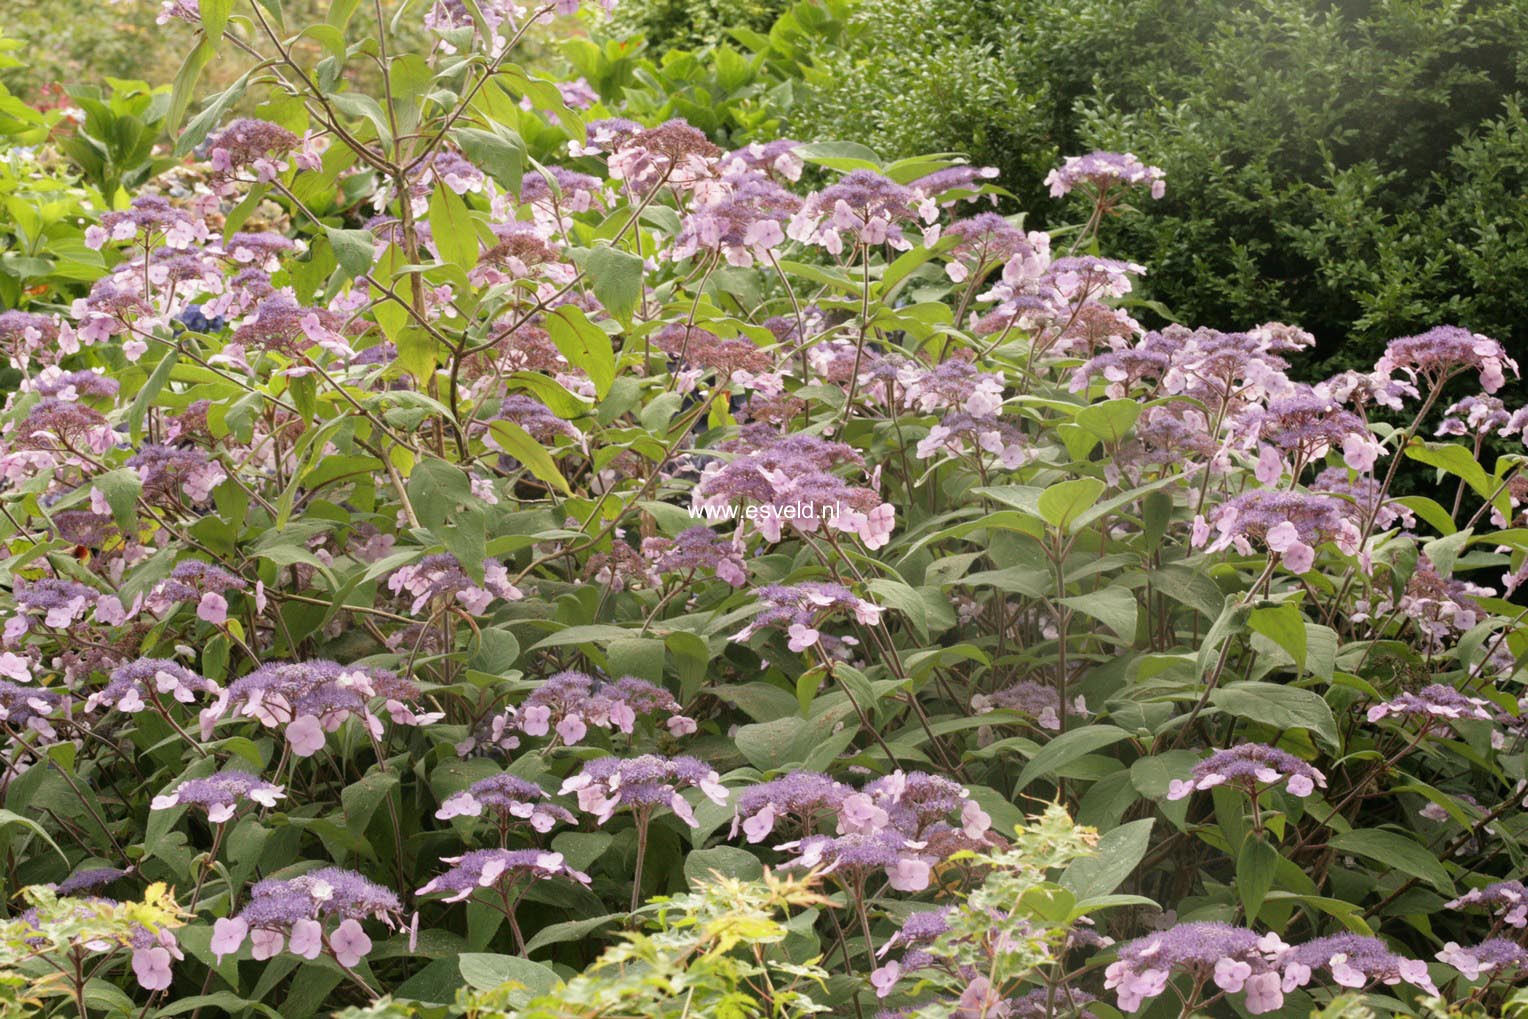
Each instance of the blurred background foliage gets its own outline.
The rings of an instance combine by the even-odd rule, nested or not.
[[[997,167],[1033,226],[1048,226],[1067,218],[1041,182],[1061,156],[1101,148],[1130,151],[1168,171],[1168,196],[1142,216],[1117,217],[1106,229],[1104,248],[1153,267],[1138,316],[1153,326],[1168,318],[1236,328],[1274,319],[1299,323],[1321,342],[1305,372],[1314,375],[1372,362],[1385,340],[1450,321],[1487,333],[1528,356],[1528,130],[1522,107],[1528,84],[1528,1],[1495,0],[621,0],[612,19],[541,53],[546,73],[588,78],[611,113],[652,121],[681,115],[727,146],[788,134],[802,140],[853,139],[890,158],[944,149]],[[8,0],[0,14],[0,33],[23,41],[25,61],[0,71],[0,83],[33,105],[77,104],[63,89],[112,79],[169,82],[190,42],[188,25],[155,25],[156,0]],[[210,91],[243,73],[238,60],[208,68]],[[323,0],[293,0],[287,7],[324,7]],[[75,161],[82,180],[103,174]]]

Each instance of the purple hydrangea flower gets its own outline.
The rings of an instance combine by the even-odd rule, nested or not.
[[[1443,684],[1432,684],[1416,692],[1404,692],[1389,700],[1370,707],[1366,717],[1372,723],[1391,716],[1424,720],[1424,724],[1430,724],[1433,719],[1450,722],[1461,719],[1488,721],[1495,719],[1492,703],[1480,698],[1469,696]]]
[[[410,613],[416,615],[429,604],[458,604],[474,615],[483,615],[494,599],[519,600],[524,595],[510,583],[507,568],[497,560],[483,560],[483,581],[480,585],[465,573],[456,557],[446,552],[428,556],[416,563],[399,568],[388,579],[388,589],[396,594],[413,596]]]
[[[48,346],[58,340],[60,331],[58,322],[52,316],[16,310],[0,311],[0,341],[13,356],[21,356]]]
[[[1457,969],[1468,980],[1473,980],[1483,975],[1493,978],[1510,977],[1516,974],[1528,973],[1528,949],[1510,940],[1503,938],[1490,938],[1473,947],[1465,948],[1450,940],[1436,955],[1437,959]]]
[[[785,225],[801,207],[803,201],[761,172],[745,171],[727,176],[719,181],[696,190],[694,204],[681,223],[680,230],[667,254],[668,259],[680,261],[702,251],[721,255],[732,266],[751,267],[756,260],[768,260],[770,251],[785,241]]]
[[[203,503],[210,497],[213,489],[227,477],[221,464],[211,460],[203,450],[192,447],[171,446],[157,443],[144,443],[126,464],[136,469],[143,483],[144,498],[153,504],[174,506],[183,498],[192,503]]]
[[[127,210],[107,212],[101,216],[99,224],[86,229],[85,242],[87,246],[98,250],[109,240],[119,241],[128,240],[142,233],[146,245],[153,238],[161,238],[166,246],[175,250],[183,250],[195,243],[209,239],[210,231],[205,221],[171,205],[167,199],[159,195],[141,195],[133,200]]]
[[[786,233],[791,239],[820,246],[833,255],[842,254],[847,236],[851,245],[877,246],[885,244],[896,250],[907,250],[913,245],[903,236],[903,228],[918,221],[922,199],[918,193],[874,171],[861,169],[852,171],[835,183],[809,196],[791,220]],[[928,221],[938,214],[935,209]]]
[[[83,370],[65,372],[50,366],[34,380],[32,388],[42,396],[72,402],[82,399],[109,400],[117,395],[120,385],[117,381],[97,371]],[[1,338],[4,330],[0,330]]]
[[[451,865],[449,869],[433,878],[417,891],[419,895],[445,894],[445,902],[457,902],[468,898],[480,888],[497,887],[508,890],[521,883],[562,876],[586,885],[592,882],[588,875],[569,867],[561,853],[529,849],[516,850],[498,849],[485,849],[470,852],[458,857],[442,857],[442,862]]]
[[[1040,728],[1055,731],[1060,729],[1060,697],[1054,685],[1028,681],[1021,682],[990,695],[978,695],[972,698],[972,708],[979,715],[998,709],[1013,711],[1031,717]],[[1077,695],[1068,706],[1068,715],[1080,718],[1087,717],[1090,713],[1084,698]]]
[[[1474,370],[1478,372],[1482,389],[1493,394],[1505,384],[1505,372],[1509,369],[1516,378],[1519,368],[1498,341],[1456,326],[1438,326],[1422,334],[1391,340],[1376,367],[1376,373],[1388,378],[1399,371],[1412,380],[1420,380],[1433,387],[1463,371]]]
[[[44,625],[56,629],[65,629],[80,621],[97,602],[98,594],[93,588],[73,580],[46,577],[33,581],[16,579],[12,592],[14,600],[31,617],[41,616]],[[26,617],[14,617],[6,624],[6,637],[9,642],[27,629]]]
[[[1059,198],[1082,185],[1088,185],[1102,196],[1116,187],[1148,186],[1153,199],[1161,199],[1165,193],[1165,174],[1159,167],[1149,166],[1132,154],[1095,151],[1086,155],[1067,157],[1062,166],[1051,170],[1044,182],[1049,188],[1052,197]]]
[[[1247,1012],[1258,1015],[1281,1007],[1284,991],[1274,960],[1283,946],[1274,936],[1262,937],[1250,930],[1219,922],[1187,923],[1123,944],[1105,972],[1105,987],[1116,991],[1120,1010],[1133,1013],[1146,1000],[1161,995],[1173,973],[1188,973],[1196,982],[1211,982],[1227,993],[1245,991]]]
[[[715,160],[723,153],[704,134],[681,119],[672,119],[652,129],[642,129],[625,135],[613,144],[607,164],[610,177],[640,188],[662,184],[675,189],[687,189],[713,177]]]
[[[98,867],[75,870],[68,878],[54,886],[54,891],[60,896],[71,896],[81,892],[103,887],[128,875],[129,871],[111,867]]]
[[[1256,488],[1231,499],[1212,510],[1208,518],[1200,516],[1194,520],[1193,543],[1212,553],[1233,546],[1243,554],[1252,554],[1254,541],[1260,542],[1292,572],[1304,574],[1313,566],[1315,546],[1332,540],[1344,554],[1356,554],[1361,535],[1347,512],[1347,504],[1331,496]]]
[[[1327,783],[1321,772],[1288,752],[1262,744],[1243,744],[1226,750],[1218,751],[1194,766],[1190,779],[1170,781],[1167,799],[1174,800],[1185,798],[1195,791],[1229,783],[1251,792],[1283,782],[1290,795],[1302,797],[1311,795],[1317,787],[1325,788]]]
[[[786,630],[790,650],[798,653],[819,645],[828,655],[840,655],[858,642],[852,637],[835,638],[822,633],[820,627],[827,620],[841,613],[851,614],[860,624],[872,626],[878,623],[883,608],[858,597],[848,587],[830,582],[804,582],[794,585],[768,585],[756,591],[762,610],[743,628],[731,637],[736,641],[746,641],[762,629],[773,628]]]
[[[170,791],[155,796],[151,803],[151,810],[169,809],[178,806],[198,806],[206,811],[210,822],[219,824],[230,820],[245,801],[252,801],[268,808],[275,808],[278,800],[285,798],[284,788],[245,771],[229,770],[208,778],[191,779],[183,782]]]
[[[266,665],[230,683],[214,704],[202,713],[202,736],[208,739],[216,722],[230,713],[254,718],[267,728],[285,727],[286,739],[298,756],[311,756],[324,746],[325,733],[334,731],[350,716],[360,717],[375,738],[382,736],[381,724],[370,705],[379,698],[394,725],[423,725],[443,717],[437,713],[417,714],[409,706],[420,697],[417,685],[384,669],[354,666],[346,667],[325,659],[302,663],[288,662]]]
[[[324,308],[301,305],[285,291],[276,291],[260,300],[248,318],[233,331],[232,342],[265,351],[276,351],[295,359],[314,346],[320,346],[347,361],[353,354],[343,333],[346,324],[338,315]]]
[[[804,161],[797,150],[802,147],[802,143],[789,139],[778,139],[768,142],[755,142],[726,154],[722,161],[723,173],[736,173],[742,170],[757,171],[789,181],[799,181],[804,167]]]
[[[580,810],[595,814],[597,824],[603,824],[620,808],[625,807],[644,815],[661,806],[667,806],[689,826],[698,827],[692,808],[680,794],[681,788],[697,788],[714,803],[724,806],[730,798],[716,771],[694,757],[684,756],[669,758],[648,754],[629,759],[602,757],[588,762],[579,773],[564,780],[561,793],[576,793]]]
[[[509,710],[518,729],[529,736],[543,737],[556,732],[554,740],[570,746],[581,742],[593,726],[632,735],[638,717],[666,713],[665,726],[676,736],[695,732],[695,722],[682,714],[682,707],[668,691],[647,681],[628,676],[615,681],[600,681],[584,673],[568,670],[549,677],[516,709]]]
[[[271,122],[250,118],[240,118],[231,123],[210,142],[210,163],[213,171],[226,175],[248,168],[253,169],[258,180],[270,181],[288,167],[277,158],[298,147],[300,140],[297,135]]]
[[[738,543],[723,537],[707,527],[698,525],[686,529],[674,538],[651,537],[643,540],[641,551],[653,575],[674,574],[690,575],[702,571],[709,571],[736,588],[747,583],[747,567]]]
[[[1361,988],[1375,981],[1392,986],[1404,981],[1435,995],[1439,992],[1431,981],[1425,962],[1404,958],[1392,952],[1379,939],[1350,933],[1344,933],[1321,938],[1290,949],[1279,959],[1284,972],[1283,985],[1286,991],[1306,984],[1315,970],[1326,968],[1336,983],[1347,988]]]
[[[179,703],[192,703],[198,694],[217,696],[222,690],[217,684],[168,659],[146,658],[118,667],[111,673],[108,684],[88,697],[84,708],[88,713],[104,706],[132,714],[144,710],[150,702],[159,702],[161,695],[167,695]]]
[[[898,891],[918,892],[928,888],[937,857],[923,852],[924,846],[891,829],[884,829],[870,833],[853,832],[839,836],[813,835],[775,847],[795,855],[784,867],[823,868],[824,873],[838,874],[850,885],[861,888],[868,877],[878,871],[883,872],[890,886]]]
[[[957,220],[942,232],[945,238],[954,238],[955,242],[949,251],[946,272],[952,282],[963,282],[973,274],[980,274],[1000,264],[1014,264],[1012,275],[1017,277],[1038,276],[1050,263],[1050,235],[1040,231],[1024,232],[998,213],[986,212],[972,217]]]
[[[739,825],[749,843],[760,843],[784,823],[792,823],[803,836],[811,833],[820,820],[835,816],[845,800],[853,791],[850,787],[819,772],[793,772],[776,779],[748,787],[739,793],[732,837],[736,837]]]
[[[573,823],[576,818],[565,808],[546,802],[547,794],[541,787],[525,779],[509,774],[500,774],[474,782],[467,789],[447,797],[435,814],[437,819],[446,820],[458,817],[478,817],[488,812],[497,818],[502,831],[515,824],[527,824],[538,833],[546,833],[559,823]]]
[[[1492,883],[1480,888],[1474,888],[1444,905],[1449,909],[1463,909],[1471,907],[1486,907],[1504,923],[1518,929],[1528,928],[1528,888],[1520,880],[1506,880]]]
[[[347,967],[356,966],[372,946],[359,921],[370,916],[394,926],[401,907],[396,894],[355,872],[327,866],[290,879],[264,879],[253,886],[249,903],[235,916],[216,920],[210,947],[218,959],[238,951],[247,937],[251,941],[253,958],[261,960],[280,954],[290,937],[290,952],[311,960],[326,951]],[[341,922],[331,930],[326,930],[326,922],[335,918]]]
[[[710,463],[695,488],[691,502],[697,512],[740,502],[752,503],[740,515],[753,524],[772,543],[780,540],[784,523],[804,533],[816,533],[823,528],[859,536],[869,549],[881,548],[888,542],[894,527],[895,509],[874,490],[875,476],[870,486],[854,485],[829,472],[842,464],[863,468],[863,458],[849,445],[803,434],[783,434],[766,425],[746,425],[740,438],[726,445],[725,451],[733,454],[731,461]]]

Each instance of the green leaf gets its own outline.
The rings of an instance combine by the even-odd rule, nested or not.
[[[1267,892],[1265,902],[1294,902],[1312,906],[1339,920],[1348,930],[1366,937],[1373,935],[1373,931],[1364,918],[1362,907],[1344,900],[1280,890]]]
[[[1469,528],[1449,535],[1427,541],[1423,546],[1423,551],[1440,577],[1451,577],[1459,557],[1473,536],[1473,528]]]
[[[1037,501],[1038,514],[1050,525],[1060,530],[1067,530],[1073,522],[1096,503],[1106,488],[1103,481],[1092,478],[1080,478],[1051,485],[1042,492]]]
[[[1108,895],[1120,886],[1146,855],[1155,819],[1147,818],[1128,823],[1108,831],[1101,836],[1094,856],[1077,859],[1066,869],[1060,880],[1063,885],[1073,891],[1080,900]]]
[[[570,942],[587,942],[591,934],[601,928],[625,919],[629,915],[624,913],[617,913],[552,924],[541,929],[526,942],[527,955],[545,946]]]
[[[15,825],[29,830],[53,849],[61,859],[68,863],[68,857],[47,833],[39,823],[7,809],[0,809],[0,827]]]
[[[1330,846],[1338,851],[1364,857],[1380,864],[1387,869],[1395,869],[1426,882],[1441,892],[1452,896],[1455,888],[1445,868],[1432,851],[1408,836],[1382,829],[1360,829],[1339,834],[1330,840]]]
[[[807,162],[842,171],[861,169],[880,171],[880,158],[875,151],[861,144],[844,141],[831,141],[810,144],[798,147],[796,153]]]
[[[1247,841],[1242,845],[1236,861],[1236,886],[1249,926],[1255,922],[1268,892],[1272,889],[1280,857],[1278,850],[1258,835],[1248,835]]]
[[[511,373],[504,381],[512,389],[521,389],[530,393],[558,417],[567,420],[583,416],[591,410],[593,405],[585,398],[572,393],[551,377],[533,372],[524,371]]]
[[[457,958],[462,979],[475,990],[484,991],[495,990],[505,983],[514,982],[522,985],[537,995],[550,992],[558,982],[556,974],[549,966],[516,956],[484,953],[463,953]]]
[[[570,364],[585,371],[594,385],[597,397],[602,400],[608,393],[615,376],[615,359],[610,336],[590,322],[582,310],[572,305],[564,305],[545,318],[545,325],[554,343]]]
[[[399,775],[392,771],[375,771],[346,786],[340,794],[346,827],[358,835],[364,834],[377,810],[399,784]]]
[[[430,333],[417,325],[409,324],[399,330],[394,338],[398,351],[398,363],[422,385],[426,385],[437,368],[438,343]]]
[[[1498,486],[1485,471],[1468,447],[1454,443],[1432,443],[1414,440],[1406,447],[1405,455],[1409,458],[1436,468],[1465,481],[1483,499],[1490,499]]]
[[[437,458],[429,457],[418,462],[411,473],[406,486],[406,492],[420,522],[424,527],[432,530],[453,519],[459,506],[475,503],[477,499],[472,495],[469,476],[460,467]]]
[[[173,135],[181,123],[195,93],[197,83],[203,71],[216,53],[216,44],[204,37],[187,55],[174,79],[169,107],[166,114],[164,125],[167,131]]]
[[[1203,639],[1196,658],[1196,674],[1201,679],[1207,679],[1211,673],[1211,663],[1216,660],[1221,647],[1231,634],[1239,629],[1244,615],[1244,610],[1237,599],[1227,596],[1223,602],[1218,615]]]
[[[130,435],[135,443],[140,439],[143,433],[143,424],[148,410],[168,382],[173,370],[179,362],[179,351],[171,350],[161,359],[136,395],[127,416]]]
[[[1133,426],[1143,409],[1140,402],[1132,399],[1116,399],[1084,407],[1075,418],[1077,424],[1096,437],[1109,443],[1117,443],[1123,439]]]
[[[360,117],[369,122],[375,131],[378,139],[390,146],[392,140],[391,133],[386,115],[375,99],[363,92],[344,92],[342,93],[329,93],[327,97],[331,105],[348,116]]]
[[[712,872],[718,873],[724,877],[745,880],[756,880],[762,877],[764,868],[758,857],[744,849],[734,846],[719,846],[712,848],[693,851],[686,857],[683,868],[686,881],[691,890],[695,890],[701,882],[713,880]]]
[[[517,133],[495,124],[492,130],[481,130],[474,128],[458,128],[453,133],[465,156],[475,165],[486,172],[499,184],[518,198],[520,193],[527,155],[524,142]]]
[[[840,725],[854,712],[850,705],[844,704],[839,707],[829,709],[809,719],[791,716],[769,722],[744,725],[737,730],[734,741],[738,749],[753,767],[766,772],[782,769],[788,765],[802,763],[823,747],[835,748],[835,753],[847,746],[858,732],[855,724]]]
[[[247,1000],[230,991],[219,991],[212,994],[178,997],[152,1012],[155,1017],[168,1017],[205,1009],[211,1014],[233,1015],[252,1010],[271,1019],[282,1019],[281,1013],[270,1006],[256,1001]]]
[[[174,151],[177,156],[183,156],[200,144],[222,120],[225,115],[244,97],[250,73],[246,72],[229,87],[212,98],[207,105],[183,130],[176,135],[173,124],[166,122],[166,130],[176,137]]]
[[[341,269],[346,273],[347,279],[353,279],[367,272],[372,266],[374,259],[374,237],[369,231],[326,227],[326,235]]]
[[[629,325],[633,313],[641,302],[644,289],[644,262],[640,256],[609,246],[600,246],[590,250],[583,264],[583,270],[590,279],[595,296],[609,313],[618,320]]]
[[[441,183],[436,186],[429,201],[428,218],[434,243],[443,260],[467,273],[478,263],[479,244],[474,221],[463,199],[448,187]]]
[[[504,452],[519,461],[538,479],[566,494],[572,494],[569,486],[546,449],[517,424],[506,420],[497,420],[490,423],[489,430],[495,441]]]
[[[92,485],[100,490],[108,503],[118,528],[126,535],[136,535],[138,526],[138,500],[142,491],[142,481],[137,472],[129,468],[123,468],[98,475],[91,479]]]
[[[1054,773],[1069,763],[1087,754],[1130,738],[1132,733],[1112,725],[1097,724],[1063,733],[1052,740],[1036,753],[1021,772],[1015,787],[1015,793],[1021,792],[1036,779]]]
[[[1108,587],[1082,595],[1072,596],[1061,599],[1064,604],[1103,623],[1128,643],[1135,639],[1139,607],[1133,592],[1119,587]]]
[[[1253,609],[1248,618],[1248,625],[1255,632],[1268,638],[1290,655],[1296,666],[1297,674],[1305,670],[1308,643],[1304,617],[1295,604],[1286,602],[1278,605],[1264,606]]]
[[[634,631],[622,627],[609,624],[589,624],[568,627],[551,634],[531,646],[528,650],[534,651],[549,647],[556,647],[583,644],[601,645],[631,638]]]
[[[896,610],[904,616],[915,632],[921,645],[929,641],[928,606],[920,592],[895,577],[882,577],[870,580],[866,586],[875,601]]]
[[[1262,682],[1240,682],[1215,690],[1210,697],[1210,704],[1227,713],[1281,729],[1304,729],[1310,731],[1334,750],[1339,746],[1337,727],[1331,708],[1319,694],[1296,687]]]

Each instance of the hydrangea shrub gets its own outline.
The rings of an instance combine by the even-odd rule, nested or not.
[[[1510,599],[1528,570],[1520,455],[1481,459],[1486,432],[1522,440],[1528,417],[1493,396],[1519,369],[1497,341],[1450,326],[1394,341],[1371,371],[1297,382],[1286,359],[1311,343],[1297,326],[1142,330],[1125,305],[1145,268],[1097,250],[1106,217],[1144,214],[1172,183],[1130,154],[1094,153],[1064,161],[1049,186],[1088,198],[1083,221],[1047,235],[993,212],[994,172],[938,156],[877,165],[852,148],[776,142],[725,152],[684,121],[626,122],[515,61],[528,31],[565,31],[579,4],[435,3],[417,12],[433,41],[425,53],[348,29],[353,2],[317,25],[289,24],[280,4],[176,0],[165,11],[201,31],[169,106],[182,151],[206,148],[205,188],[187,196],[144,192],[85,233],[110,270],[70,307],[0,316],[0,343],[23,382],[3,409],[0,852],[25,901],[0,923],[0,966],[21,1010],[307,1016],[888,1015],[923,1017],[1456,1011],[1493,1015],[1524,975],[1522,613]],[[196,75],[224,47],[257,56],[261,69],[189,115]],[[1437,473],[1432,496],[1391,491],[1404,461]],[[380,97],[346,86],[360,62],[386,71]],[[289,232],[244,230],[255,211],[277,208]]]

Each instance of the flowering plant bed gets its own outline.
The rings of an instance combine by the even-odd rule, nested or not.
[[[1077,227],[1040,234],[992,210],[1003,191],[991,172],[939,156],[883,164],[861,146],[775,142],[728,152],[682,121],[635,124],[514,62],[529,27],[578,12],[570,0],[531,9],[441,1],[421,12],[431,43],[418,53],[349,2],[316,25],[288,24],[278,3],[178,2],[166,11],[202,29],[168,106],[181,152],[205,147],[209,187],[185,197],[143,192],[84,232],[110,270],[70,307],[0,313],[0,342],[24,381],[4,409],[1,853],[14,900],[0,928],[0,1014],[652,1016],[1211,1014],[1498,1013],[1524,975],[1522,613],[1509,599],[1524,575],[1521,456],[1484,454],[1488,434],[1521,441],[1528,419],[1493,396],[1518,367],[1496,341],[1454,326],[1394,341],[1374,371],[1300,383],[1286,360],[1311,342],[1297,326],[1143,330],[1129,312],[1140,267],[1097,251],[1099,223],[1144,209],[1172,183],[1131,155],[1093,153],[1058,166],[1049,187],[1077,199]],[[256,70],[188,116],[199,69],[234,47]],[[386,72],[383,96],[348,89],[346,68],[366,61]],[[1435,483],[1424,496],[1393,491],[1400,466]],[[274,208],[289,232],[243,230],[249,215]]]

